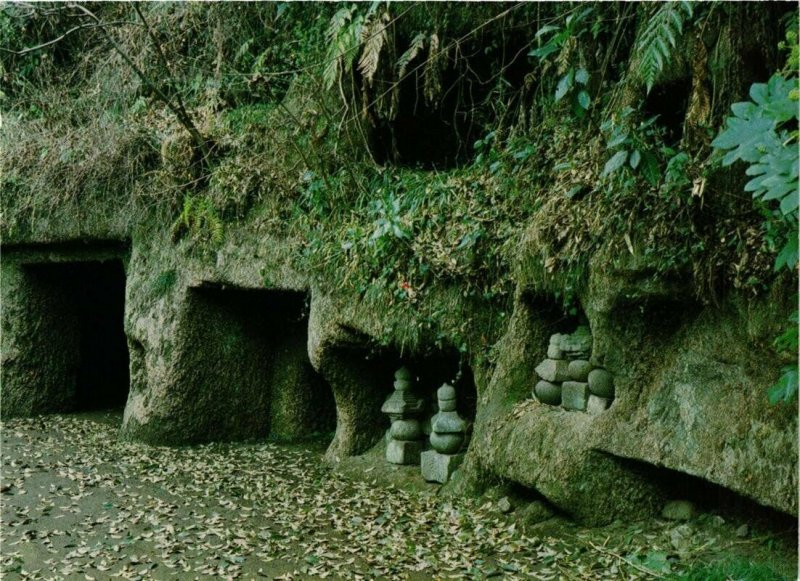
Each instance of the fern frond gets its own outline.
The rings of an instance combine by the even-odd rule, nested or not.
[[[366,22],[361,28],[361,41],[364,46],[358,65],[359,70],[368,86],[371,86],[375,74],[378,68],[381,51],[388,37],[387,30],[388,23],[390,22],[390,14],[385,10],[380,17]]]
[[[693,14],[691,3],[687,1],[663,3],[650,18],[637,39],[635,50],[640,56],[639,72],[646,85],[648,94],[651,91],[658,77],[671,60],[673,51],[676,47],[685,25],[691,18]]]
[[[193,212],[194,200],[192,196],[188,195],[184,197],[184,202],[180,220],[186,228],[190,228],[191,217]]]
[[[396,64],[399,79],[403,79],[407,68],[410,63],[424,48],[425,42],[427,35],[424,33],[418,33],[412,40],[408,49],[401,55]]]
[[[323,72],[323,82],[325,87],[331,89],[344,72],[348,72],[352,69],[352,65],[359,42],[361,25],[363,21],[363,16],[353,17],[355,7],[339,9],[333,16],[326,32],[326,38],[328,42],[328,49],[326,53],[326,66]]]
[[[206,239],[218,245],[222,242],[224,233],[224,225],[211,201],[207,198],[196,197],[188,194],[184,198],[183,208],[180,215],[172,225],[172,231],[173,239],[178,240],[183,234],[187,234],[196,239]]]
[[[423,85],[425,98],[428,103],[433,103],[441,93],[441,72],[443,68],[444,60],[445,55],[441,52],[438,34],[434,33],[429,36],[429,44],[428,57],[425,64]]]

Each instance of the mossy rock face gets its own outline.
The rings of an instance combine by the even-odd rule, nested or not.
[[[2,293],[2,366],[3,370],[2,401],[2,418],[69,410],[76,388],[76,363],[78,356],[77,314],[63,293],[39,284],[21,266],[4,256],[1,267]]]
[[[124,286],[124,264],[128,251],[123,243],[105,242],[83,247],[63,244],[27,245],[4,248],[0,275],[2,342],[2,418],[58,412],[70,412],[83,407],[89,409],[93,403],[87,395],[93,396],[100,407],[110,400],[124,399],[126,364],[124,358],[125,342],[121,321]],[[113,383],[114,393],[108,398]]]
[[[158,232],[134,247],[128,281],[128,300],[126,321],[131,357],[131,390],[122,428],[123,438],[161,444],[181,444],[217,440],[239,440],[269,437],[284,441],[311,438],[333,430],[335,409],[331,392],[308,361],[306,339],[307,323],[303,316],[305,293],[293,291],[299,285],[296,275],[282,267],[281,260],[273,258],[268,268],[276,284],[284,283],[275,290],[263,289],[264,266],[239,260],[240,252],[259,253],[262,244],[250,233],[232,232],[230,245],[216,252],[216,264],[210,267],[203,257],[183,253],[165,241],[166,232]],[[153,273],[176,272],[168,292],[154,292]]]
[[[784,451],[796,449],[797,417],[791,408],[768,405],[765,389],[774,381],[781,363],[769,354],[769,341],[791,309],[790,294],[776,290],[774,296],[756,304],[732,297],[717,307],[676,300],[673,287],[643,282],[637,272],[605,271],[592,280],[583,302],[594,335],[593,360],[599,361],[614,378],[615,404],[598,416],[521,402],[510,410],[504,402],[532,380],[525,372],[547,343],[552,321],[542,316],[533,293],[519,295],[507,335],[498,343],[503,349],[476,425],[472,452],[481,470],[535,489],[556,506],[582,521],[594,523],[656,514],[661,493],[659,484],[634,468],[629,459],[696,475],[791,515],[797,510],[797,456]]]

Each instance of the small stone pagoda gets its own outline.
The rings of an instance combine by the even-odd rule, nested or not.
[[[421,458],[423,478],[427,481],[443,483],[447,482],[463,460],[464,454],[460,452],[464,442],[467,424],[459,415],[456,409],[456,391],[450,384],[443,384],[437,392],[439,412],[432,418],[431,425],[430,443],[433,449],[422,453]]]
[[[386,451],[386,459],[389,463],[404,465],[418,465],[424,445],[422,428],[420,424],[419,417],[424,410],[424,400],[414,396],[412,375],[408,368],[402,367],[395,373],[394,392],[387,398],[380,410],[389,416],[391,423]]]

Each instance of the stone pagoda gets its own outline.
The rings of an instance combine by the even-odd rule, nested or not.
[[[419,421],[419,417],[424,410],[424,401],[414,395],[412,374],[406,367],[402,367],[395,373],[394,392],[387,398],[380,410],[389,416],[391,423],[386,451],[386,459],[389,463],[404,465],[415,465],[420,463],[420,454],[424,445],[422,428]]]
[[[450,384],[443,384],[437,392],[439,412],[432,419],[431,426],[430,443],[433,449],[423,452],[421,456],[422,472],[423,477],[426,481],[446,483],[463,460],[464,454],[460,453],[464,442],[467,424],[465,420],[461,418],[456,410],[456,391]]]

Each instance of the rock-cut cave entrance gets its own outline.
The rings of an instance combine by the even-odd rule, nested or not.
[[[190,289],[188,305],[189,313],[188,340],[184,348],[186,360],[180,365],[187,371],[183,381],[191,386],[194,440],[235,440],[262,438],[290,442],[330,439],[335,427],[335,402],[330,388],[311,366],[307,351],[308,321],[308,293],[278,289],[257,289],[208,283]]]
[[[125,272],[121,259],[101,261],[46,263],[29,264],[23,267],[30,291],[30,299],[36,325],[30,336],[32,342],[31,349],[42,361],[36,377],[46,385],[32,385],[31,389],[44,389],[50,392],[47,404],[38,411],[63,412],[79,412],[105,410],[122,410],[127,400],[129,385],[129,358],[124,330]]]

